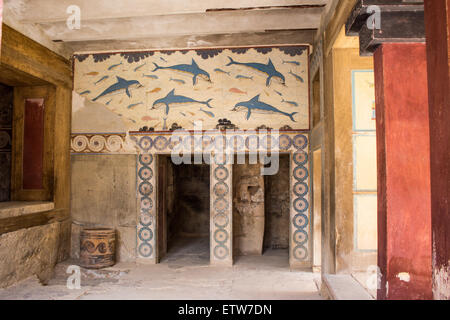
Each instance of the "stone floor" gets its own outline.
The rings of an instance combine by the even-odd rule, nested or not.
[[[321,299],[316,283],[320,279],[320,275],[309,272],[289,271],[288,262],[288,252],[284,250],[268,250],[263,256],[253,257],[238,257],[230,268],[209,266],[208,238],[197,239],[187,238],[173,245],[167,256],[159,265],[144,265],[132,263],[119,263],[110,268],[99,270],[81,269],[81,289],[68,289],[66,285],[68,276],[66,272],[68,267],[77,261],[67,261],[57,265],[55,276],[46,286],[42,286],[34,276],[6,289],[0,290],[0,299],[121,299],[185,299],[189,300],[202,299],[223,299],[227,300],[266,299],[305,300]]]

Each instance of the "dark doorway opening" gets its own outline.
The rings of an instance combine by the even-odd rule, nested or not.
[[[12,132],[13,105],[14,93],[14,88],[0,83],[0,202],[11,201],[11,166]]]

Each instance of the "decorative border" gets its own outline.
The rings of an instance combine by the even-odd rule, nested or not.
[[[71,153],[77,154],[92,153],[96,154],[101,153],[110,154],[125,153],[130,152],[124,148],[126,144],[126,134],[72,134],[71,139]]]

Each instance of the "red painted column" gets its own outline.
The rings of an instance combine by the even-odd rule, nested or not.
[[[428,74],[430,119],[431,183],[432,225],[433,239],[432,245],[433,251],[433,291],[435,299],[450,300],[450,178],[450,54],[450,0],[427,0],[425,4],[425,24],[427,40]]]
[[[431,207],[430,184],[430,151],[426,49],[425,44],[411,43],[401,44],[382,44],[374,54],[377,120],[378,188],[378,264],[382,275],[381,286],[378,291],[378,299],[432,299],[431,280]]]

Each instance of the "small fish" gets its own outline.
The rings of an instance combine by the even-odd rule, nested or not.
[[[155,127],[155,128],[161,124],[161,122],[159,122],[153,126]],[[156,119],[155,118],[155,120],[156,120]]]
[[[122,117],[123,115],[119,113],[118,116]]]
[[[134,71],[135,72],[142,68],[142,67],[146,65],[146,63],[143,64],[135,68]]]
[[[185,113],[181,112],[179,113],[185,117],[187,117],[187,115]]]
[[[293,64],[299,66],[300,66],[300,62],[294,61],[287,61],[283,60],[283,64]]]
[[[156,93],[162,90],[160,89],[162,88],[156,88],[150,91],[147,92],[151,93]]]
[[[228,91],[230,92],[240,94],[247,94],[247,92],[242,91],[239,89],[236,88],[232,88]]]
[[[136,123],[136,121],[130,118],[127,119],[131,121],[134,123]]]
[[[80,95],[85,95],[91,93],[91,91],[90,90],[86,90],[82,92],[81,91]]]
[[[189,113],[193,116],[195,116],[195,113],[188,111],[188,113]]]
[[[305,83],[304,82],[303,78],[298,75],[293,73],[292,70],[288,73],[292,75],[297,79],[295,80],[297,80],[301,82],[301,83]]]
[[[167,63],[167,60],[162,57],[159,58],[162,60],[162,61]]]
[[[297,103],[293,101],[287,101],[283,99],[282,102],[285,103],[292,105],[296,107],[298,107],[298,103]]]
[[[246,76],[242,75],[238,75],[237,74],[236,79],[242,79],[253,80],[253,76]]]
[[[230,76],[231,76],[231,73],[229,72],[227,72],[219,68],[214,69],[214,71],[216,71],[214,72],[226,74]]]
[[[278,91],[274,90],[278,95],[282,97],[284,95]]]
[[[200,111],[204,112],[205,114],[212,118],[216,117],[215,116],[214,113],[207,111],[202,108],[200,108]]]
[[[109,105],[112,100],[111,98],[107,103],[106,101],[106,105]]]
[[[141,102],[137,103],[131,104],[127,107],[127,109],[131,109],[136,106],[139,105],[144,104]]]
[[[99,72],[88,72],[90,73],[86,73],[83,75],[94,76],[95,76],[99,74]]]
[[[121,61],[120,63],[111,65],[112,66],[108,67],[108,70],[112,70],[117,67],[123,64],[122,63]]]
[[[180,79],[176,79],[170,78],[169,82],[170,81],[173,81],[181,84],[185,84],[185,81]]]
[[[110,77],[108,76],[103,76],[102,78],[95,82],[94,83],[95,85],[103,81],[108,78]]]
[[[143,74],[143,78],[144,77],[155,79],[158,79],[158,76],[154,75],[149,75]]]

